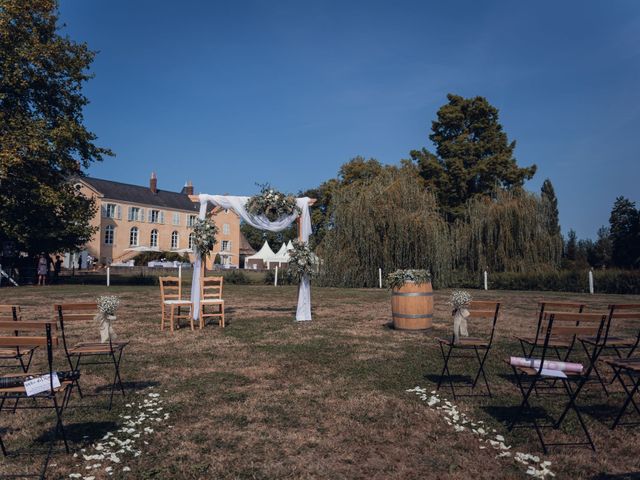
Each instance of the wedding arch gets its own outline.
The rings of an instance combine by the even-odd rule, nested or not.
[[[205,220],[207,209],[209,204],[225,209],[233,210],[246,222],[254,228],[275,232],[283,231],[296,221],[298,222],[298,236],[300,241],[307,244],[312,231],[309,207],[315,203],[315,199],[307,197],[297,198],[296,203],[301,212],[282,217],[275,221],[271,221],[264,215],[253,215],[247,211],[246,205],[251,197],[243,196],[215,195],[201,194],[189,196],[192,201],[200,204],[198,219]],[[310,281],[308,275],[304,275],[301,279],[298,294],[296,317],[296,321],[311,321]],[[195,251],[195,261],[193,271],[192,285],[200,286],[204,273],[200,252]],[[200,300],[201,288],[191,288],[191,299],[193,306],[193,316],[196,321],[200,315]]]

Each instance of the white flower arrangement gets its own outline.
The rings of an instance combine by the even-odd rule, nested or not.
[[[194,233],[193,246],[197,251],[203,260],[210,255],[213,248],[217,242],[216,237],[218,233],[218,228],[211,218],[197,219],[194,223],[192,228]]]
[[[260,194],[254,196],[249,199],[246,205],[247,211],[254,216],[259,216],[263,215],[269,220],[273,222],[283,217],[291,215],[295,213],[301,214],[301,210],[297,205],[295,197],[289,194],[284,194],[272,188],[269,184],[259,186],[262,188]]]
[[[466,291],[462,290],[454,290],[451,295],[450,299],[448,303],[453,307],[454,312],[459,310],[463,308],[468,308],[472,300],[472,296]]]
[[[106,316],[114,316],[119,305],[120,301],[119,296],[110,296],[101,296],[97,298],[97,305],[99,312]]]
[[[401,288],[407,282],[412,282],[416,284],[421,284],[431,282],[431,275],[428,270],[418,269],[399,269],[394,272],[387,275],[387,283],[390,288]]]
[[[289,257],[288,270],[295,278],[300,279],[305,275],[312,276],[316,273],[317,259],[315,255],[307,244],[298,240],[292,241],[293,249],[289,251]]]

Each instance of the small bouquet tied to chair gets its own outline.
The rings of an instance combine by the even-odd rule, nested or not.
[[[467,318],[471,315],[468,309],[471,303],[472,299],[471,295],[467,292],[463,290],[454,290],[451,295],[449,303],[452,307],[454,343],[458,344],[461,336],[468,337],[468,333]]]
[[[430,272],[423,269],[399,269],[387,275],[387,283],[392,292],[392,308],[393,328],[403,330],[425,330],[431,328],[433,315],[433,295]]]
[[[116,312],[120,302],[119,296],[110,296],[101,296],[97,298],[97,303],[98,311],[95,318],[98,323],[101,337],[101,343],[105,343],[116,339],[115,333],[113,330],[112,324],[116,319]]]

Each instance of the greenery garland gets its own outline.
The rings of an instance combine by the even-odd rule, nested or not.
[[[416,284],[421,284],[431,282],[431,275],[429,271],[421,269],[399,269],[387,276],[387,283],[390,288],[400,288],[408,282],[412,282]]]
[[[292,243],[293,249],[289,251],[289,257],[288,270],[293,276],[299,280],[305,275],[312,276],[317,272],[317,258],[310,248],[307,243],[302,242],[298,240],[294,240]]]
[[[270,221],[276,221],[281,218],[296,213],[301,215],[301,209],[297,206],[296,199],[292,194],[284,194],[272,188],[269,184],[261,185],[261,190],[260,194],[254,196],[249,199],[246,205],[247,211],[254,216],[259,216],[264,215]]]
[[[210,217],[203,220],[197,218],[192,227],[194,235],[193,240],[193,248],[196,249],[202,260],[204,260],[210,255],[213,248],[217,242],[216,237],[218,233],[218,228]]]

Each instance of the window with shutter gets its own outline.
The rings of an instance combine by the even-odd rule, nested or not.
[[[121,220],[121,206],[119,205],[117,205],[116,210],[116,215],[118,220]]]
[[[145,210],[144,208],[140,208],[139,215],[138,221],[143,222],[145,221]]]
[[[159,213],[159,222],[160,224],[164,224],[165,222],[165,218],[164,213],[165,212],[161,211]]]

